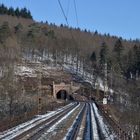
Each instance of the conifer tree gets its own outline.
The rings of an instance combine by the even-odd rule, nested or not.
[[[100,55],[100,64],[103,65],[106,63],[107,63],[107,53],[108,51],[107,46],[105,42],[103,42],[101,46]]]
[[[25,8],[22,8],[21,11],[18,7],[15,9],[11,7],[9,9],[5,6],[3,5],[5,4],[1,4],[0,7],[0,15],[10,15],[18,17],[20,17],[32,19],[32,16],[30,11]]]
[[[115,44],[114,49],[114,53],[115,51],[117,61],[120,66],[121,64],[122,53],[124,48],[120,39],[118,39]]]
[[[10,15],[14,16],[15,14],[14,8],[10,7],[8,11],[8,15]]]
[[[17,8],[16,7],[15,14],[18,18],[20,16],[20,12],[19,8]]]
[[[92,62],[96,62],[96,54],[97,53],[93,52],[90,58],[90,59]]]

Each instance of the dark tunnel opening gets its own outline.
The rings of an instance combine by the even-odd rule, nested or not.
[[[57,99],[61,99],[66,100],[68,95],[67,91],[65,90],[60,90],[59,93],[58,91],[56,95]]]

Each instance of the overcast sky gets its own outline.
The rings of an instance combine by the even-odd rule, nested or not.
[[[123,38],[130,39],[140,38],[140,0],[75,0],[76,2],[77,11],[79,27],[82,29],[85,29],[93,31],[97,30],[99,32],[103,34],[105,33],[109,33],[112,35],[122,36]],[[58,25],[62,24],[60,23],[66,24],[66,22],[62,13],[59,5],[58,0],[0,0],[0,2],[5,4],[6,6],[21,7],[26,7],[30,10],[32,14],[34,19],[37,21],[46,21],[54,23]],[[60,0],[64,9],[66,16],[67,14],[69,25],[73,27],[77,27],[76,16],[74,8],[74,0]]]

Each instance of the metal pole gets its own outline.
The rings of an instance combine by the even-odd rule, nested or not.
[[[40,67],[40,71],[38,75],[39,82],[38,87],[38,115],[41,114],[42,103],[41,94],[41,87],[42,89],[41,85],[42,86],[41,82],[42,76],[42,65],[40,61],[39,69]]]
[[[108,95],[107,89],[108,91],[107,87],[108,89],[107,78],[107,63],[105,63],[105,66],[104,77],[105,75],[104,80],[104,89],[105,97],[107,97]]]
[[[96,89],[97,93],[96,92],[97,95],[98,100],[99,98],[99,83],[97,78],[97,91]]]

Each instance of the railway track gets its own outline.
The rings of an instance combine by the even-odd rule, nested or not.
[[[70,104],[57,110],[54,112],[50,112],[49,114],[43,115],[40,117],[36,119],[32,120],[28,122],[26,123],[28,124],[24,124],[18,127],[16,127],[7,131],[6,131],[1,134],[0,135],[0,139],[5,140],[17,139],[18,140],[23,138],[21,137],[24,137],[26,135],[30,135],[30,133],[36,129],[41,127],[44,124],[48,122],[57,116],[61,116],[60,115],[65,113],[66,112],[70,111],[72,109],[77,106],[77,103],[73,103],[75,104]]]
[[[86,123],[84,135],[84,139],[87,140],[92,140],[93,138],[93,134],[92,125],[91,112],[90,104],[87,104],[87,108],[86,115],[87,113],[86,118]]]
[[[78,133],[80,128],[83,116],[85,112],[86,105],[85,103],[83,107],[77,116],[71,127],[73,129],[70,129],[66,135],[67,136],[63,139],[68,140],[76,140],[77,138]]]
[[[91,105],[93,110],[97,126],[98,126],[98,129],[99,139],[110,140],[116,140],[116,135],[113,130],[110,126],[105,119],[101,114],[101,111],[100,113],[95,103],[91,103],[93,104]]]
[[[40,128],[34,129],[32,134],[30,134],[31,136],[24,137],[24,139],[26,139],[35,140],[41,138],[43,133],[47,132],[50,128],[57,124],[57,122],[58,122],[64,117],[71,111],[76,110],[80,105],[81,104],[78,105],[73,107],[66,110],[60,114],[55,116],[46,122],[45,121],[45,125],[41,126]],[[15,139],[13,140],[17,140],[19,139]]]
[[[96,107],[95,103],[86,103],[86,104],[81,111],[77,117],[77,118],[74,123],[71,130],[69,131],[64,139],[65,140],[74,140],[78,139],[91,140],[103,140],[101,139],[108,140],[117,140],[117,139],[114,133],[111,132],[109,125],[108,127],[106,123],[104,123],[103,117],[99,112],[98,108]],[[77,136],[80,130],[80,127],[84,127],[84,131],[80,138],[77,138]],[[85,125],[83,126],[81,126],[81,122],[84,115],[84,114],[86,115],[85,120]]]
[[[12,131],[16,133],[12,134],[8,133],[2,136],[0,133],[0,139],[5,140],[33,140],[42,140],[46,139],[57,140],[76,140],[80,139],[89,140],[102,140],[100,139],[109,140],[116,140],[114,134],[111,133],[110,128],[104,121],[103,117],[100,113],[95,103],[82,103],[76,104],[78,103],[74,103],[66,106],[56,111],[51,113],[47,116],[47,115],[35,120],[30,123],[29,123],[22,128],[19,129],[19,131]]]
[[[65,138],[63,139],[66,140],[75,140],[80,139],[89,140],[93,140],[93,132],[92,121],[91,108],[89,103],[86,103],[77,116],[72,126],[71,127],[70,131],[67,133]],[[84,129],[83,133],[80,133],[80,127],[83,128],[84,128]],[[83,126],[81,126],[82,121],[83,118],[83,116],[85,120],[83,121],[85,122]],[[78,137],[78,133],[82,134],[80,135],[82,136]],[[85,118],[84,115],[86,116]]]

